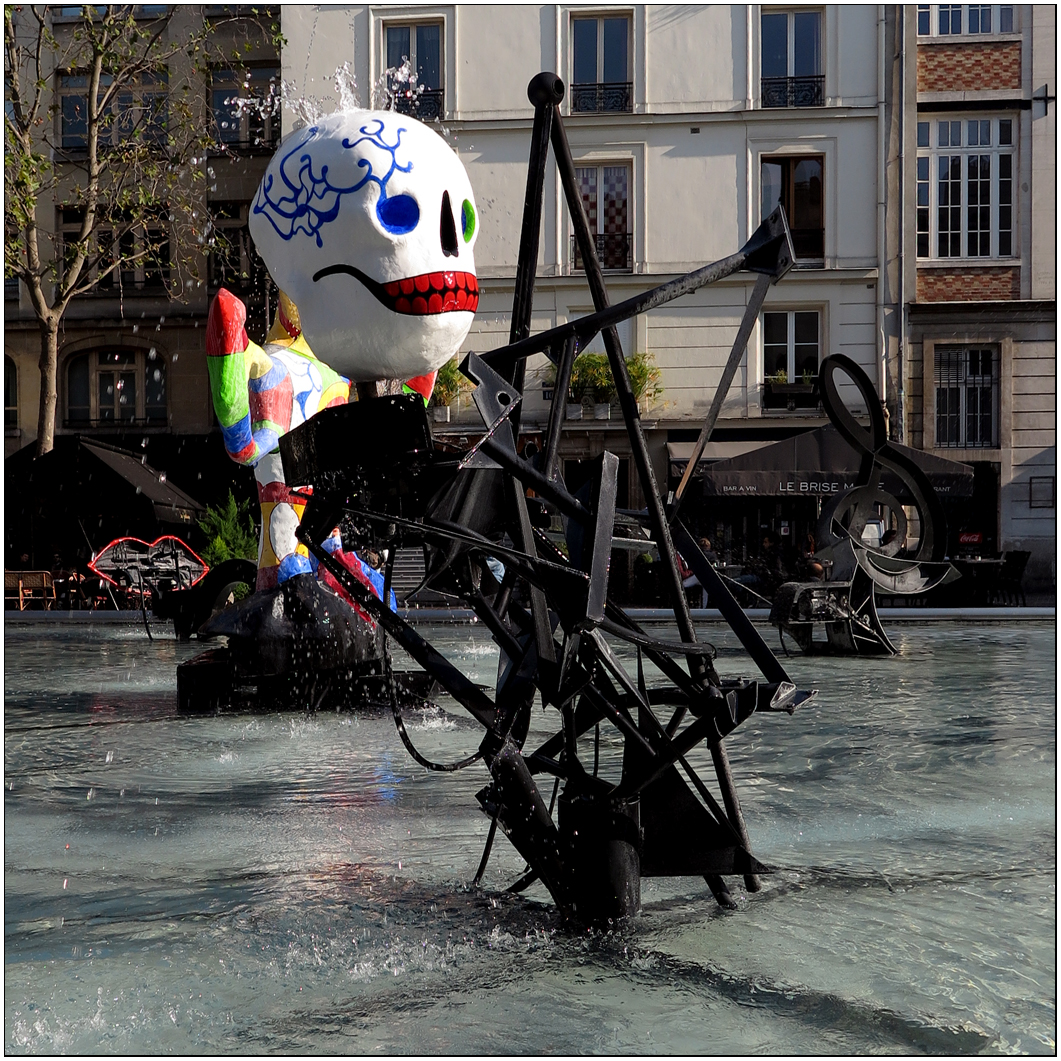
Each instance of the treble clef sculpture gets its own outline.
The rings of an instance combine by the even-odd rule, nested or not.
[[[877,588],[891,594],[921,594],[958,577],[958,572],[945,559],[947,535],[944,509],[924,470],[889,442],[883,410],[870,378],[857,363],[840,353],[823,359],[817,379],[823,407],[839,434],[861,457],[855,485],[824,508],[818,524],[816,560],[832,560],[831,580],[825,587],[789,582],[780,588],[770,619],[794,638],[805,652],[825,647],[812,640],[810,619],[824,620],[830,651],[865,653],[896,653],[878,618],[874,595]],[[918,543],[912,555],[904,554],[909,523],[901,501],[883,487],[882,473],[886,471],[902,482],[918,514]],[[849,377],[859,392],[870,417],[868,430],[856,420],[841,397],[836,379],[837,371]],[[881,508],[888,508],[895,521],[894,535],[877,547],[864,544],[862,534],[869,520],[878,519]]]

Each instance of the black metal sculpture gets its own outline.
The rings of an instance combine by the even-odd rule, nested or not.
[[[492,822],[476,881],[481,880],[499,824],[530,867],[512,890],[541,879],[567,920],[588,924],[637,912],[642,876],[703,874],[720,903],[733,903],[723,876],[741,874],[751,891],[764,867],[754,858],[722,740],[755,711],[791,711],[813,693],[798,691],[679,519],[685,480],[668,508],[655,481],[616,324],[743,269],[759,274],[701,438],[706,443],[767,291],[792,265],[791,239],[782,210],[774,211],[738,253],[611,307],[558,107],[565,87],[553,73],[535,76],[528,89],[535,113],[509,345],[465,360],[461,369],[476,386],[472,397],[486,427],[482,439],[464,453],[445,452],[434,446],[422,402],[415,397],[377,397],[326,410],[281,439],[285,481],[312,486],[298,534],[305,546],[385,632],[484,727],[478,752],[461,764],[432,764],[407,744],[419,762],[436,770],[458,769],[482,758],[492,780],[477,796]],[[663,564],[679,640],[652,637],[608,598],[609,561],[615,517],[618,458],[607,452],[598,457],[589,482],[572,495],[557,468],[567,389],[575,355],[600,331],[603,337],[647,510],[647,523]],[[470,681],[318,544],[336,523],[353,547],[394,555],[398,546],[423,546],[426,562],[424,585],[462,599],[488,628],[502,651],[498,680],[492,695]],[[597,312],[532,337],[530,325],[545,170],[550,142]],[[720,677],[714,666],[714,648],[696,638],[676,560],[676,547],[701,579],[762,674],[759,680]],[[556,364],[557,378],[544,446],[531,460],[517,453],[526,356],[543,351]],[[578,738],[605,723],[614,727],[625,741],[621,778],[608,780],[579,756]],[[558,712],[557,732],[533,751],[525,746],[531,706],[538,699]],[[543,533],[527,489],[563,515],[567,555]],[[710,749],[721,803],[686,758],[702,742]],[[627,672],[605,635],[635,647],[637,674]],[[647,658],[668,682],[649,688],[642,665]],[[391,700],[402,731],[396,678],[389,673]],[[505,568],[500,583],[492,577],[488,560]],[[538,786],[542,777],[552,778],[550,800]]]
[[[828,651],[843,654],[893,654],[897,652],[883,628],[876,609],[875,592],[878,588],[890,594],[921,594],[959,577],[956,569],[944,559],[947,538],[945,513],[932,485],[918,464],[889,443],[883,412],[872,383],[862,368],[844,354],[824,358],[819,371],[819,390],[825,412],[845,441],[862,457],[854,487],[833,499],[822,511],[816,539],[822,546],[814,558],[831,562],[831,576],[828,581],[786,582],[777,590],[769,620],[807,653]],[[887,470],[907,489],[919,518],[918,546],[913,556],[899,555],[907,539],[907,518],[899,501],[882,487],[881,476]],[[875,548],[862,543],[862,531],[881,508],[888,508],[897,522],[893,539]],[[848,376],[857,388],[870,416],[868,431],[856,421],[839,395],[835,378],[838,370]],[[825,628],[826,641],[816,641],[812,634],[817,625]]]

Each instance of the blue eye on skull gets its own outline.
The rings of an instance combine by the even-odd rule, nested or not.
[[[381,224],[387,232],[396,235],[406,234],[414,229],[419,222],[420,212],[418,204],[412,196],[405,194],[401,194],[380,199],[376,207],[377,216]]]

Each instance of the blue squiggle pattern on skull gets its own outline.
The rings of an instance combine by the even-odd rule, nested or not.
[[[329,167],[325,164],[316,172],[312,154],[306,148],[320,130],[315,125],[281,158],[278,169],[282,187],[275,187],[274,172],[268,172],[259,188],[253,211],[265,216],[279,236],[287,242],[300,232],[313,237],[318,247],[324,246],[320,229],[337,217],[343,196],[357,192],[371,182],[379,186],[380,196],[376,206],[377,211],[388,198],[387,185],[395,172],[410,173],[414,163],[399,164],[396,158],[405,128],[396,128],[394,144],[387,143],[383,136],[385,125],[380,118],[371,123],[360,128],[361,136],[354,140],[343,138],[342,147],[351,150],[367,142],[390,154],[390,166],[382,176],[374,174],[371,159],[358,158],[357,166],[368,170],[360,180],[348,186],[333,184],[328,175]]]

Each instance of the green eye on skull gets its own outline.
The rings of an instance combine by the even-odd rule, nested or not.
[[[466,243],[470,242],[475,232],[476,222],[474,207],[468,199],[463,201],[461,216],[461,221],[463,238]]]

